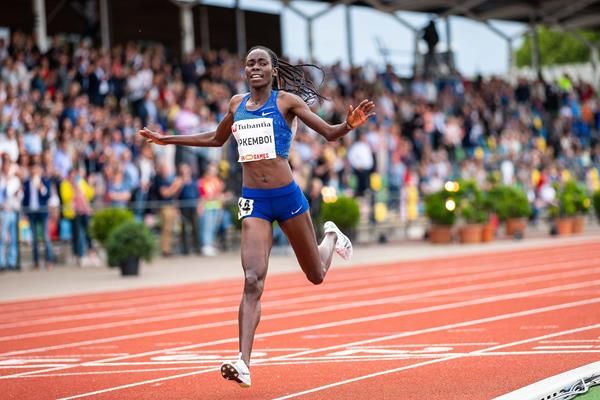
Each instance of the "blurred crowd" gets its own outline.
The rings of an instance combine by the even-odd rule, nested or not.
[[[241,173],[234,140],[219,148],[165,147],[147,144],[136,132],[144,127],[182,135],[213,130],[226,113],[231,95],[248,91],[243,78],[243,59],[223,51],[196,51],[178,62],[160,45],[143,46],[132,42],[103,52],[86,39],[74,45],[53,37],[49,51],[41,54],[31,36],[14,32],[8,41],[0,38],[0,269],[17,267],[17,237],[32,244],[34,266],[54,263],[53,241],[70,241],[77,262],[94,255],[87,227],[95,209],[110,206],[131,208],[138,218],[159,226],[161,254],[197,252],[209,256],[218,254],[217,236],[235,221],[228,208],[241,190]],[[538,213],[554,198],[552,184],[574,178],[586,184],[589,190],[599,190],[600,144],[600,105],[593,86],[564,77],[557,82],[519,80],[515,85],[496,78],[467,80],[454,76],[441,79],[401,78],[390,65],[382,70],[369,66],[346,68],[338,64],[324,68],[324,74],[313,74],[328,101],[312,105],[315,112],[331,123],[344,122],[348,106],[367,98],[375,100],[377,116],[363,127],[330,144],[300,124],[289,158],[297,181],[306,192],[313,214],[317,214],[325,192],[346,192],[363,199],[372,196],[406,221],[421,215],[421,196],[441,189],[446,181],[459,178],[474,179],[483,187],[493,182],[522,185]],[[181,240],[173,240],[175,233],[181,233]]]

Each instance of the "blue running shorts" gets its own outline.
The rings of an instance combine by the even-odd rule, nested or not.
[[[238,218],[254,217],[264,219],[270,222],[276,221],[281,222],[301,214],[309,209],[308,201],[298,185],[294,181],[289,184],[282,187],[270,189],[259,189],[242,187],[242,195],[238,202]]]

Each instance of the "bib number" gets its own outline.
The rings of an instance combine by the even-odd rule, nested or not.
[[[238,219],[241,219],[251,214],[253,210],[253,204],[254,200],[250,199],[246,199],[242,197],[240,197],[238,201]]]
[[[238,162],[244,162],[255,161],[267,159],[272,159],[276,157],[273,120],[272,118],[256,118],[254,119],[235,121],[232,127],[232,131],[236,139],[238,146],[239,157]]]

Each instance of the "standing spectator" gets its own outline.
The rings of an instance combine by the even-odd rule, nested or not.
[[[131,197],[134,201],[138,198],[140,189],[140,173],[138,167],[133,163],[132,158],[132,152],[127,148],[121,153],[121,161],[120,165],[123,170],[125,183],[129,189],[131,193]]]
[[[66,178],[68,171],[73,167],[73,163],[68,150],[68,141],[63,138],[58,142],[58,146],[54,154],[53,161],[54,167],[57,172],[62,179]]]
[[[135,213],[140,220],[146,212],[145,205],[149,198],[152,181],[155,175],[154,156],[151,145],[149,144],[144,144],[141,150],[141,155],[138,160],[138,166],[140,173],[140,188],[135,199]]]
[[[18,268],[17,260],[18,252],[18,237],[17,232],[18,226],[17,222],[20,202],[21,190],[21,182],[16,173],[16,165],[13,164],[7,154],[2,154],[2,163],[0,171],[0,221],[1,225],[0,236],[0,270],[8,269],[15,270]]]
[[[189,251],[188,241],[190,230],[191,232],[192,245],[196,253],[200,253],[200,243],[198,235],[198,225],[199,193],[197,184],[192,178],[192,172],[191,167],[187,164],[181,164],[179,171],[179,176],[182,182],[182,186],[179,195],[181,219],[181,243],[183,247],[183,253],[188,255]]]
[[[91,206],[91,202],[94,196],[94,190],[80,174],[75,169],[71,169],[68,174],[67,179],[63,180],[60,185],[60,195],[63,206],[63,215],[65,219],[69,220],[71,224],[72,240],[72,251],[76,258],[76,264],[82,267],[82,260],[90,248],[90,240],[87,234],[89,218],[92,212]]]
[[[123,208],[126,207],[131,197],[131,189],[128,183],[125,179],[123,171],[120,165],[114,165],[108,180],[106,196],[107,201],[114,207],[119,207]]]
[[[51,193],[50,182],[48,178],[44,176],[41,164],[35,162],[31,167],[31,175],[24,183],[22,205],[29,220],[32,238],[33,259],[35,269],[39,268],[38,236],[41,230],[45,248],[45,259],[47,268],[51,268],[54,258],[52,246],[50,240],[48,226],[48,203]]]
[[[6,153],[9,157],[12,162],[16,162],[18,160],[19,152],[19,146],[17,138],[15,129],[11,127],[6,130],[6,133],[0,135],[0,153]]]
[[[356,142],[352,144],[348,152],[348,160],[352,168],[357,180],[356,196],[362,197],[367,189],[369,188],[369,178],[374,166],[374,158],[370,147],[367,141],[367,137],[365,134],[361,134]]]
[[[155,177],[154,185],[156,192],[156,197],[160,205],[161,232],[160,245],[163,256],[168,256],[172,255],[172,239],[173,227],[177,214],[177,208],[173,205],[173,201],[177,198],[181,189],[183,182],[180,177],[174,177],[171,172],[168,165],[163,161],[159,164],[158,173]]]
[[[222,203],[224,196],[224,183],[218,175],[218,169],[216,163],[210,163],[201,179],[199,181],[199,189],[202,199],[202,211],[200,221],[202,232],[202,254],[206,256],[213,256],[217,255],[217,250],[214,244],[217,231],[219,227],[219,223],[222,211]]]

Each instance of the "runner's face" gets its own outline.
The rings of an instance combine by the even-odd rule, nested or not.
[[[277,74],[273,68],[270,56],[265,50],[259,49],[255,49],[249,53],[246,59],[245,71],[247,83],[253,88],[260,88],[272,84],[273,76]]]

